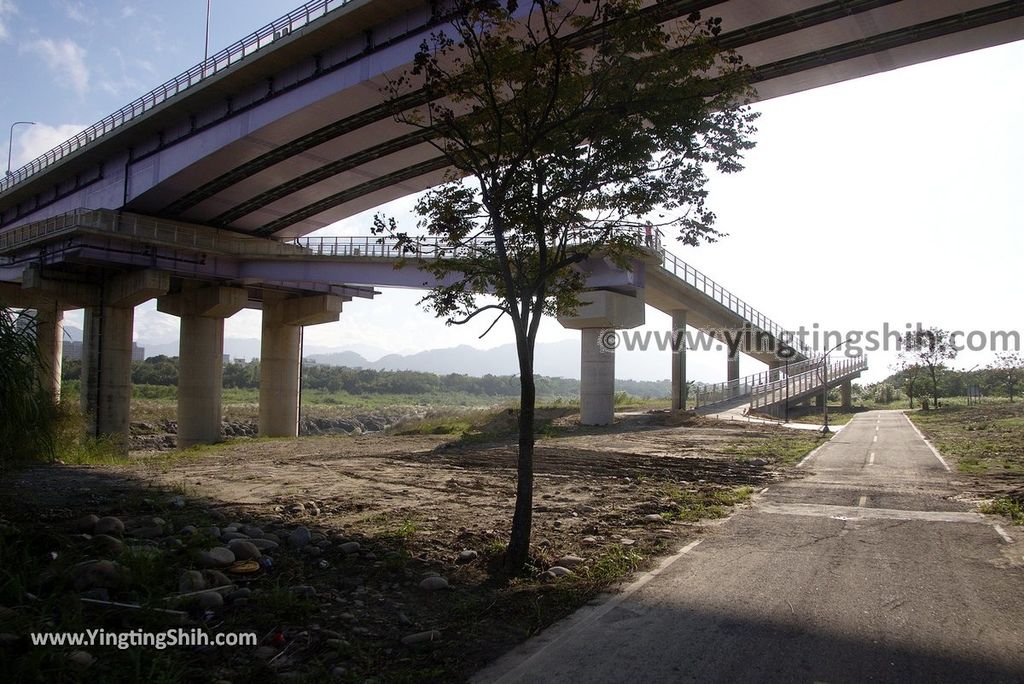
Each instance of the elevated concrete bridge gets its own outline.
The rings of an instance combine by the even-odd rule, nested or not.
[[[215,440],[224,318],[245,306],[264,310],[261,433],[295,434],[301,326],[337,319],[346,299],[375,296],[374,285],[403,284],[384,279],[379,265],[363,264],[352,253],[343,268],[282,242],[442,181],[447,168],[425,136],[394,121],[398,110],[423,105],[423,94],[412,92],[396,106],[385,104],[380,86],[406,68],[422,39],[446,21],[445,3],[422,0],[315,0],[216,54],[0,180],[0,291],[11,304],[37,307],[43,327],[39,342],[52,362],[50,385],[58,391],[60,322],[64,309],[86,307],[83,397],[95,432],[127,433],[133,306],[157,296],[159,309],[182,317],[182,382],[179,420],[183,444]],[[645,9],[668,23],[697,10],[723,18],[722,45],[738,50],[754,68],[758,97],[766,99],[1024,37],[1024,0],[666,0]],[[608,364],[593,343],[600,328],[640,325],[645,301],[673,315],[673,326],[728,327],[745,324],[774,336],[774,323],[682,262],[660,251],[617,273],[591,263],[592,306],[562,324],[583,330],[584,366],[600,377],[599,394],[583,396],[585,406],[607,406]],[[674,404],[684,400],[685,354],[674,355]],[[738,382],[738,365],[731,360],[727,377]]]

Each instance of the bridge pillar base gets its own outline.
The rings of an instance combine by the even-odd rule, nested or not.
[[[215,286],[189,289],[158,299],[158,310],[180,317],[179,372],[177,417],[178,423],[177,445],[182,448],[200,444],[211,444],[221,441],[224,320],[242,309],[248,301],[246,289]]]
[[[342,306],[342,298],[330,295],[286,299],[278,293],[264,292],[261,349],[259,412],[259,435],[271,437],[294,437],[298,435],[299,423],[301,356],[303,326],[338,321]]]
[[[582,425],[608,425],[614,421],[614,398],[615,354],[613,349],[606,349],[601,340],[602,328],[588,328],[581,331],[581,358],[580,419]]]
[[[96,306],[85,309],[81,382],[81,403],[89,434],[96,436],[112,436],[123,439],[123,446],[127,449],[131,391],[131,363],[134,311],[134,307]]]
[[[840,389],[841,393],[842,407],[848,409],[852,407],[852,381],[848,380],[842,383]]]
[[[685,411],[687,406],[688,390],[686,364],[686,340],[687,310],[675,310],[671,312],[673,340],[671,377],[672,385],[672,411]]]

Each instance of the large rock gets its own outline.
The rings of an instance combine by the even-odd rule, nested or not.
[[[255,560],[261,558],[261,552],[251,541],[242,539],[234,539],[228,543],[228,549],[233,553],[236,560]]]
[[[448,581],[444,577],[436,576],[425,577],[420,583],[419,587],[424,590],[429,591],[433,591],[446,590],[450,588]]]
[[[94,534],[104,534],[119,537],[123,535],[125,528],[124,524],[119,518],[112,516],[108,516],[97,519],[93,529]]]
[[[91,544],[98,554],[109,556],[117,556],[123,551],[124,545],[122,541],[114,537],[104,534],[99,534],[92,537]]]
[[[96,588],[119,589],[128,585],[130,581],[130,572],[125,568],[110,560],[93,560],[80,563],[72,567],[71,572],[73,582],[76,590],[81,591]]]
[[[75,531],[87,533],[93,533],[95,526],[99,519],[97,515],[93,514],[88,514],[74,521],[72,526]]]
[[[206,581],[201,572],[196,570],[189,570],[183,572],[179,577],[179,591],[184,592],[191,592],[205,589],[207,585]]]
[[[215,547],[207,551],[200,551],[197,556],[196,561],[201,567],[208,568],[214,568],[225,567],[235,562],[235,558],[234,554],[230,549],[223,547]]]
[[[288,537],[288,544],[294,548],[301,549],[310,543],[311,539],[311,535],[307,527],[301,526],[293,530]]]

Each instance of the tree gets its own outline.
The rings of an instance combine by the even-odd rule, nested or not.
[[[739,57],[715,46],[721,20],[701,18],[698,12],[672,25],[659,25],[653,13],[641,11],[640,0],[533,1],[456,0],[452,21],[420,46],[411,69],[388,84],[385,95],[398,110],[417,92],[428,103],[396,114],[396,120],[421,131],[453,170],[445,183],[426,193],[416,204],[418,234],[400,230],[395,218],[375,217],[374,233],[393,238],[411,256],[425,237],[437,241],[437,258],[420,264],[438,280],[422,302],[450,324],[463,324],[486,312],[495,314],[494,324],[507,316],[514,331],[519,368],[520,399],[516,502],[505,560],[508,571],[519,571],[528,557],[532,516],[535,399],[534,348],[543,315],[575,312],[587,282],[576,266],[595,254],[622,263],[640,251],[634,236],[651,220],[657,227],[678,231],[678,239],[689,246],[716,239],[715,216],[706,205],[706,165],[726,173],[740,170],[743,151],[751,148],[754,116],[746,106],[748,72]]]
[[[939,371],[945,368],[946,362],[956,358],[958,350],[953,344],[948,332],[936,327],[915,331],[908,336],[906,353],[922,368],[927,372],[931,381],[933,404],[936,409],[939,405]]]
[[[1011,402],[1013,402],[1017,387],[1024,381],[1024,358],[1020,353],[1010,352],[996,354],[996,360],[989,368],[995,382],[1004,388],[1008,395]]]

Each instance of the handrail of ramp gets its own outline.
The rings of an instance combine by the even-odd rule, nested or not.
[[[814,369],[755,387],[752,392],[750,407],[753,410],[775,404],[785,400],[789,397],[797,397],[823,387],[826,379],[823,375],[824,365],[818,360],[818,367]],[[867,357],[862,355],[829,364],[827,370],[827,381],[831,383],[842,380],[867,368]]]
[[[353,0],[313,0],[220,51],[125,106],[16,170],[0,180],[0,193],[12,187],[100,137],[107,134],[142,115],[160,104],[245,58],[262,48],[338,8],[347,4]]]

